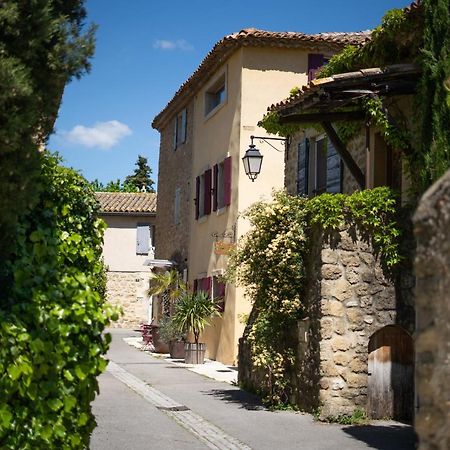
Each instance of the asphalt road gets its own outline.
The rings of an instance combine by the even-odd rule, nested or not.
[[[106,373],[100,377],[100,394],[92,405],[98,424],[91,440],[91,450],[178,449],[247,449],[264,450],[287,449],[324,450],[354,450],[367,449],[390,450],[411,450],[415,448],[414,434],[411,427],[394,422],[378,422],[365,426],[345,426],[315,422],[311,415],[291,412],[269,412],[264,409],[257,398],[229,384],[212,380],[140,351],[124,342],[123,337],[137,335],[130,330],[112,330],[113,340],[108,357],[111,362]]]

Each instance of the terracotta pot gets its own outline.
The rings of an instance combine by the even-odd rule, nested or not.
[[[155,348],[155,352],[158,353],[169,353],[169,345],[161,340],[160,336],[159,335],[159,327],[155,326],[153,326],[152,331],[153,344]]]
[[[180,341],[174,340],[169,342],[169,350],[171,358],[176,359],[184,359],[185,357],[185,341]]]
[[[203,364],[205,356],[206,348],[206,343],[200,343],[198,344],[194,343],[190,343],[186,342],[185,345],[185,364]]]

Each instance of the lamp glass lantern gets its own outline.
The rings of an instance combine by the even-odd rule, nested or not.
[[[254,182],[257,177],[261,171],[261,168],[263,157],[260,152],[255,146],[254,144],[251,144],[242,159],[246,175]]]

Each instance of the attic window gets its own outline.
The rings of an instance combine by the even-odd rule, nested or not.
[[[224,103],[226,99],[226,79],[224,73],[215,83],[211,85],[205,93],[205,116],[207,116],[220,105]]]

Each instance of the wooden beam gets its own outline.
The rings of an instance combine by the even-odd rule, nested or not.
[[[326,112],[299,114],[293,114],[286,116],[281,116],[279,120],[281,124],[296,123],[320,123],[324,121],[330,122],[341,121],[352,121],[365,120],[366,116],[365,111],[348,111],[346,112],[332,112],[328,113]]]
[[[331,123],[327,121],[322,121],[321,124],[330,140],[338,153],[353,176],[361,189],[365,189],[365,177],[363,173],[344,144],[339,137]]]

